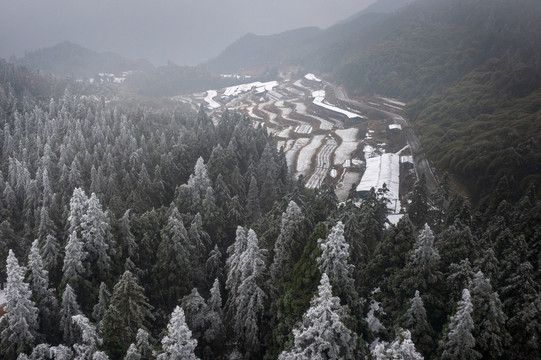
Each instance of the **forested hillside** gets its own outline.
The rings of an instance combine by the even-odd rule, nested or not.
[[[540,357],[541,315],[540,226],[541,203],[532,185],[515,202],[513,185],[503,177],[483,208],[472,210],[466,201],[445,188],[452,204],[446,209],[429,199],[421,179],[417,182],[407,215],[395,225],[388,224],[385,189],[374,189],[361,201],[353,190],[348,201],[339,205],[332,187],[308,190],[302,181],[289,178],[284,155],[263,127],[254,128],[248,117],[227,111],[216,124],[201,110],[196,114],[182,108],[139,107],[109,102],[72,83],[55,81],[27,69],[0,61],[0,218],[0,281],[6,302],[0,322],[1,357],[5,359],[358,359],[388,359],[400,357],[419,359],[493,358],[534,359]]]

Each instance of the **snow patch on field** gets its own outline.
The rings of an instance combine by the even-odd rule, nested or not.
[[[212,109],[216,109],[221,107],[221,105],[212,99],[216,96],[217,96],[217,91],[213,90],[209,90],[207,91],[207,95],[204,99],[206,103],[207,102],[209,107]]]
[[[356,128],[348,128],[348,129],[335,130],[336,135],[342,138],[342,142],[340,146],[336,149],[335,153],[334,164],[336,165],[340,165],[344,164],[346,160],[351,160],[351,154],[357,149],[358,143],[356,140],[358,129]]]
[[[361,178],[360,174],[356,172],[351,172],[346,170],[342,180],[338,182],[336,189],[336,193],[339,201],[345,201],[347,198],[352,185],[354,184],[357,185]]]
[[[250,91],[255,88],[256,89],[256,93],[260,93],[271,90],[278,85],[278,81],[272,81],[264,83],[258,81],[251,83],[238,85],[225,88],[224,92],[224,96],[228,97],[233,96],[237,96],[243,93]]]
[[[356,188],[357,192],[365,192],[370,191],[371,188],[378,189],[383,187],[384,183],[389,190],[386,196],[390,201],[388,204],[388,208],[395,213],[399,210],[399,161],[399,155],[390,153],[380,155],[366,160],[366,168],[361,181]]]
[[[363,118],[363,116],[357,114],[337,107],[326,103],[324,101],[326,95],[325,90],[319,90],[312,92],[313,102],[316,105],[324,108],[344,115],[351,119],[358,118]]]
[[[396,129],[401,130],[402,128],[403,127],[399,124],[390,124],[389,127],[390,130]]]
[[[295,159],[297,152],[308,143],[309,139],[307,138],[300,138],[295,141],[295,142],[291,148],[286,152],[286,160],[288,167],[289,171],[294,171]]]
[[[307,175],[312,165],[312,158],[318,149],[321,147],[323,139],[325,138],[325,135],[317,135],[312,138],[309,144],[305,146],[300,150],[297,161],[297,172],[296,176],[302,174],[305,176]]]

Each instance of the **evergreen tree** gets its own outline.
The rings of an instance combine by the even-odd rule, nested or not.
[[[408,330],[398,329],[395,340],[391,344],[383,343],[377,344],[371,354],[374,360],[400,359],[417,360],[423,360],[423,356],[417,352],[415,345],[411,338],[410,332]]]
[[[435,344],[434,340],[435,335],[434,331],[428,322],[426,311],[418,290],[417,289],[414,296],[410,301],[410,306],[403,318],[402,324],[406,328],[410,330],[412,339],[424,356],[428,357],[435,348]]]
[[[75,285],[79,283],[80,279],[82,278],[85,273],[85,269],[83,263],[87,256],[87,252],[83,250],[83,244],[77,236],[76,232],[74,230],[70,236],[67,243],[65,253],[63,269],[64,279],[64,283]]]
[[[167,335],[164,336],[161,342],[163,351],[157,358],[159,360],[193,360],[197,359],[194,352],[198,342],[192,338],[192,333],[186,324],[184,312],[181,307],[177,306],[172,313],[171,318],[167,326]]]
[[[348,262],[349,258],[349,246],[344,237],[344,225],[340,221],[332,228],[331,232],[325,240],[321,239],[317,241],[322,254],[317,259],[321,273],[326,273],[332,286],[333,290],[338,297],[353,310],[357,310],[358,296],[354,286],[353,273],[354,266]]]
[[[220,282],[216,278],[210,291],[211,295],[207,302],[205,318],[208,324],[208,327],[204,334],[204,340],[212,346],[219,349],[221,344],[224,340],[225,336],[224,315],[222,309],[222,299],[220,289]]]
[[[228,316],[228,320],[232,321],[236,313],[236,306],[235,308],[238,290],[242,280],[241,265],[241,257],[247,246],[247,238],[245,230],[240,225],[237,229],[235,242],[227,249],[228,257],[226,262],[227,278],[225,287],[229,293],[228,299],[226,305]]]
[[[185,296],[182,300],[180,304],[184,311],[187,325],[192,331],[193,337],[197,339],[201,339],[207,325],[205,315],[207,311],[207,305],[204,299],[200,295],[195,287],[190,294]]]
[[[242,254],[240,261],[241,280],[235,301],[236,313],[234,327],[236,333],[240,340],[246,356],[250,357],[254,357],[258,355],[260,350],[260,329],[265,309],[265,300],[267,296],[263,290],[262,285],[266,271],[266,250],[259,248],[256,234],[251,228],[248,233],[246,249]]]
[[[474,349],[475,345],[475,340],[472,334],[474,324],[471,315],[473,309],[469,290],[464,289],[462,295],[462,300],[458,302],[458,306],[455,314],[451,318],[448,327],[440,344],[442,352],[441,360],[472,360],[481,358],[481,354]]]
[[[149,333],[142,329],[139,329],[136,336],[136,342],[131,344],[125,356],[124,360],[152,360],[156,358],[155,353],[149,341]]]
[[[214,248],[210,253],[205,265],[206,271],[206,279],[209,284],[214,279],[218,279],[218,278],[223,280],[223,267],[222,254],[219,249],[217,243]]]
[[[62,254],[63,252],[59,243],[56,237],[49,234],[45,238],[41,243],[40,252],[43,261],[44,267],[49,273],[52,283],[57,284],[60,280],[61,273],[62,267]]]
[[[77,235],[80,235],[82,230],[83,217],[87,210],[88,206],[88,198],[84,192],[81,188],[75,188],[69,204],[70,209],[68,218],[69,226],[69,234],[71,234],[75,231]],[[72,165],[72,171],[73,169],[73,163]]]
[[[2,347],[1,353],[7,358],[13,358],[18,354],[29,351],[33,346],[35,342],[39,326],[38,319],[38,310],[32,298],[32,294],[29,284],[24,281],[26,268],[19,265],[18,261],[12,250],[9,250],[6,265],[7,279],[5,290],[6,304],[4,308],[5,314],[0,321],[0,336]]]
[[[32,297],[39,310],[39,326],[40,333],[45,334],[48,339],[54,339],[54,334],[57,328],[57,320],[58,304],[53,292],[49,287],[48,272],[44,269],[42,259],[39,253],[38,240],[36,239],[32,244],[28,260],[29,270],[29,274],[28,278],[32,292]]]
[[[79,306],[77,302],[76,296],[71,286],[67,284],[62,297],[62,304],[60,312],[60,327],[62,331],[62,336],[63,340],[66,345],[72,345],[77,342],[79,333],[77,328],[72,321],[72,316],[79,315],[80,313]]]
[[[418,228],[422,226],[427,221],[428,217],[428,211],[429,201],[426,186],[426,179],[424,173],[419,180],[415,182],[411,202],[408,207],[408,214],[413,224]]]
[[[77,329],[78,334],[80,334],[78,342],[73,345],[76,354],[75,359],[80,360],[86,359],[99,360],[109,360],[108,356],[104,353],[98,350],[102,343],[102,339],[98,335],[95,326],[84,315],[80,314],[72,316],[71,321]]]
[[[332,288],[326,273],[322,274],[320,285],[319,284],[318,293],[311,302],[311,306],[304,315],[301,326],[297,329],[293,329],[294,339],[294,343],[291,348],[282,352],[278,358],[279,360],[300,359],[315,359],[319,360],[342,359],[352,359],[359,358],[356,349],[356,343],[355,334],[350,331],[343,323],[345,314],[338,298],[332,296]]]
[[[93,308],[92,316],[94,320],[98,323],[98,330],[102,331],[101,323],[108,308],[110,303],[111,294],[108,289],[106,283],[102,282],[99,289],[98,296],[98,302]]]
[[[246,218],[246,223],[251,224],[255,222],[260,218],[261,214],[259,195],[259,189],[258,191],[257,181],[253,175],[251,178],[245,210]]]
[[[153,319],[153,315],[151,314],[152,306],[148,304],[148,300],[144,294],[144,289],[140,286],[137,278],[129,271],[125,271],[117,283],[114,287],[109,307],[104,317],[103,322],[105,341],[105,346],[111,354],[117,353],[119,355],[124,353],[135,338],[137,332],[140,328],[145,329],[145,325],[147,321]],[[115,331],[120,323],[124,325],[121,331]],[[113,344],[120,345],[120,348],[116,347],[112,347]]]
[[[274,248],[274,257],[270,269],[270,280],[269,285],[272,297],[276,298],[282,286],[290,277],[292,268],[301,255],[304,247],[303,230],[303,223],[305,219],[300,208],[294,201],[290,201],[286,210],[282,215],[280,234],[277,239]]]
[[[115,253],[111,243],[112,239],[110,232],[110,226],[107,212],[103,211],[99,200],[93,192],[88,201],[88,205],[87,210],[82,217],[82,237],[84,248],[88,254],[88,260],[91,266],[92,274],[100,279],[106,278],[111,265],[111,255]]]
[[[189,284],[189,280],[187,272],[189,264],[186,245],[188,241],[188,234],[184,226],[181,216],[176,207],[174,207],[171,212],[166,225],[161,232],[161,241],[158,248],[156,264],[153,269],[156,281],[156,289],[167,309],[173,307],[187,290]]]
[[[475,326],[473,330],[473,336],[475,337],[476,349],[484,358],[497,359],[502,356],[504,347],[508,346],[509,338],[505,325],[507,318],[503,311],[503,306],[496,291],[494,292],[489,279],[480,271],[475,274],[472,284],[471,298],[473,307],[473,312],[472,316]]]

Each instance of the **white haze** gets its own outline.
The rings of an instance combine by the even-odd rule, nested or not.
[[[195,65],[216,55],[228,45],[246,33],[255,33],[261,35],[271,34],[306,26],[325,28],[363,9],[376,0],[202,0],[39,0],[0,0],[0,57],[22,56],[25,52],[67,41],[101,52],[112,51],[133,59],[145,58],[159,66],[169,60],[178,64]]]

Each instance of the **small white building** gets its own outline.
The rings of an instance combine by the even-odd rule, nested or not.
[[[356,189],[357,192],[361,198],[369,192],[371,188],[378,189],[383,187],[384,183],[388,190],[387,197],[390,201],[388,208],[394,213],[400,210],[399,191],[400,159],[399,155],[391,153],[387,153],[379,156],[373,157],[366,159],[366,168],[360,183],[359,184]]]

